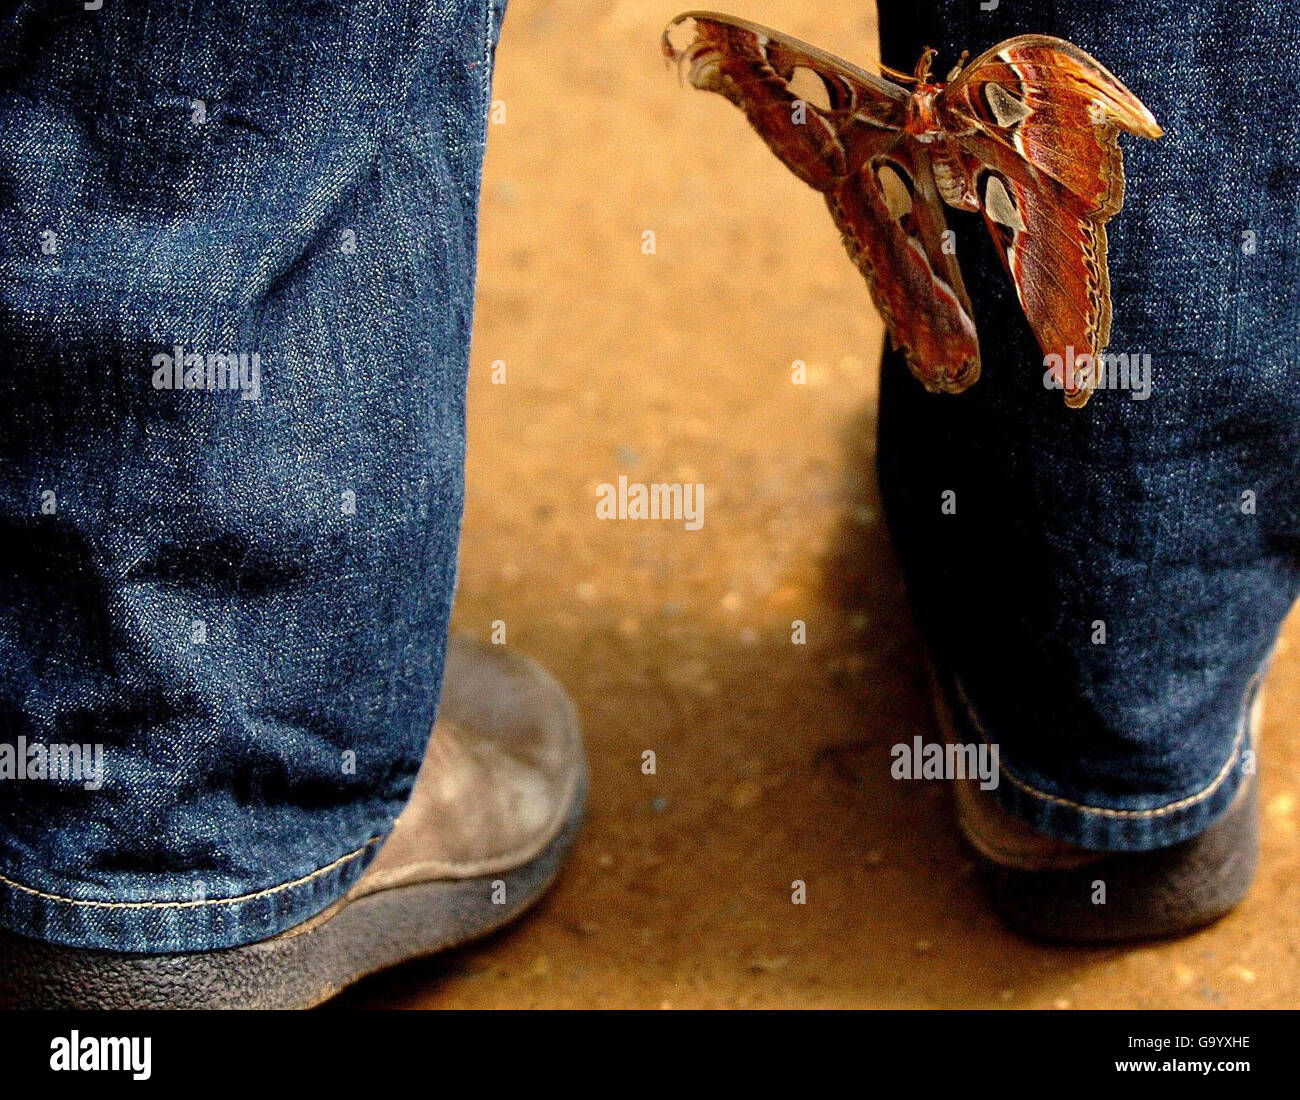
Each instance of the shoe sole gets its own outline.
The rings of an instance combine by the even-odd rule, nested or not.
[[[1166,848],[1143,852],[1107,854],[1096,862],[1065,870],[1020,870],[992,862],[967,838],[975,854],[980,877],[995,911],[1009,928],[1025,938],[1054,945],[1087,946],[1119,945],[1186,935],[1220,921],[1245,898],[1256,874],[1259,855],[1259,780],[1252,774],[1228,810],[1202,834]],[[930,666],[931,701],[945,738],[957,728],[935,670]],[[1262,710],[1256,697],[1248,714],[1250,745],[1257,744]],[[1094,903],[1098,883],[1105,884],[1105,904]]]
[[[997,913],[1009,927],[1022,936],[1051,944],[1085,946],[1117,945],[1187,935],[1216,923],[1234,909],[1248,893],[1258,865],[1258,782],[1252,778],[1241,798],[1209,829],[1186,842],[1150,852],[1116,854],[1090,866],[1070,871],[1015,871],[984,862],[981,870]],[[1105,885],[1106,904],[1093,904],[1098,882]]]
[[[316,1006],[369,974],[465,944],[495,932],[533,906],[552,885],[579,830],[586,806],[585,771],[567,820],[550,844],[532,861],[512,871],[461,880],[440,880],[401,886],[337,903],[335,907],[271,939],[240,947],[205,952],[155,956],[105,952],[52,945],[8,934],[0,935],[0,1005],[7,1008],[202,1009],[296,1009]]]

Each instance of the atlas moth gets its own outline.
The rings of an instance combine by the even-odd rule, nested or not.
[[[1105,223],[1123,207],[1124,176],[1118,131],[1155,139],[1164,133],[1149,110],[1097,60],[1066,40],[1034,34],[1008,38],[967,64],[966,53],[943,82],[930,74],[937,51],[926,48],[910,76],[882,66],[880,77],[820,49],[756,24],[708,11],[678,15],[662,36],[665,55],[685,68],[694,87],[719,93],[739,107],[770,148],[796,176],[823,194],[850,255],[864,276],[895,347],[901,349],[913,374],[932,392],[962,392],[977,380],[982,366],[975,324],[943,207],[982,214],[1032,330],[1059,379],[1068,407],[1083,407],[1097,384],[1094,365],[1110,340],[1111,306]]]

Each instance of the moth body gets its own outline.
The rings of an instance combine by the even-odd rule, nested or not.
[[[970,184],[972,175],[962,161],[960,153],[946,137],[933,145],[931,155],[931,165],[937,190],[944,202],[955,209],[971,212],[981,211],[980,199]]]
[[[914,90],[906,106],[903,132],[915,140],[926,144],[940,140],[945,136],[945,131],[939,121],[934,99],[940,90],[940,85],[921,85]]]

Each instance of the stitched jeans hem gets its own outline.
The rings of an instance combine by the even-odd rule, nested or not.
[[[113,901],[76,899],[28,886],[15,877],[0,874],[0,928],[25,937],[73,947],[150,954],[186,953],[239,946],[272,937],[311,918],[341,898],[362,874],[380,846],[380,836],[312,872],[280,884],[224,898],[152,901]]]
[[[1212,825],[1232,803],[1247,775],[1242,764],[1253,751],[1251,715],[1268,662],[1252,679],[1244,697],[1229,752],[1190,792],[1176,796],[1162,795],[1130,800],[1128,805],[1093,805],[1071,797],[1063,790],[1044,790],[1045,784],[1029,782],[1017,773],[1015,760],[1000,759],[995,797],[1008,812],[1046,835],[1080,847],[1102,851],[1146,851],[1168,847],[1197,836]],[[966,694],[959,677],[942,670],[938,674],[943,699],[961,742],[976,744],[997,744],[997,736],[983,725],[977,706]]]

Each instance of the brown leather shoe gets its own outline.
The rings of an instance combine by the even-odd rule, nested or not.
[[[7,1007],[202,1008],[281,1008],[314,1006],[368,973],[470,941],[504,926],[533,904],[553,881],[577,831],[585,805],[586,765],[575,709],[558,682],[528,658],[460,637],[449,642],[441,710],[409,802],[372,864],[344,897],[311,919],[268,940],[241,947],[208,952],[151,956],[67,948],[6,934],[0,935],[0,1003]]]

